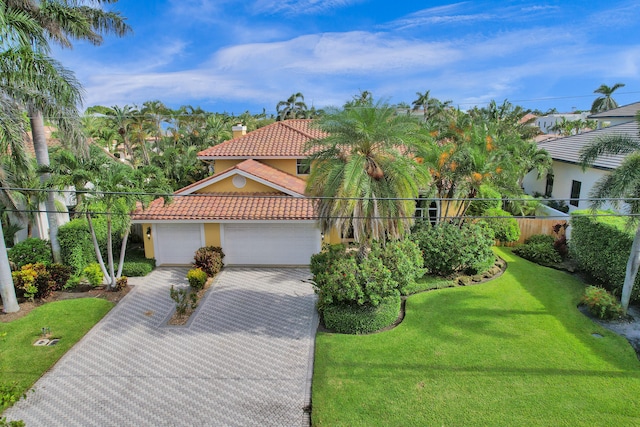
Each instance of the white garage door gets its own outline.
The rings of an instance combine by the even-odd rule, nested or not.
[[[159,224],[155,226],[154,245],[157,265],[170,264],[186,265],[192,263],[195,251],[204,245],[202,228],[202,224]]]
[[[319,229],[313,224],[223,224],[223,250],[225,254],[225,265],[309,265],[311,255],[320,251],[321,247],[321,238]]]

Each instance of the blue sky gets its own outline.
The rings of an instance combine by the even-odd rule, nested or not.
[[[77,43],[73,50],[56,50],[55,56],[76,73],[86,90],[85,105],[132,105],[158,99],[174,109],[182,105],[199,106],[208,111],[243,113],[275,112],[277,102],[301,91],[308,106],[339,106],[364,89],[373,93],[375,99],[411,103],[418,92],[431,91],[431,95],[464,109],[506,99],[528,108],[545,110],[554,107],[561,111],[588,109],[596,96],[592,92],[601,84],[626,83],[614,96],[620,105],[640,101],[640,1],[471,1],[465,2],[362,0],[121,0],[112,6],[126,17],[134,33],[123,38],[107,37],[103,45],[98,47]]]

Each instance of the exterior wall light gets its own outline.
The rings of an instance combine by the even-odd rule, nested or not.
[[[151,227],[147,227],[146,234],[147,239],[151,239]]]

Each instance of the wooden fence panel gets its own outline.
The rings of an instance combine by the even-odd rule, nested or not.
[[[567,220],[536,218],[516,218],[521,232],[519,240],[516,242],[512,242],[506,243],[500,242],[501,247],[502,246],[512,247],[518,244],[524,243],[526,239],[533,235],[538,234],[554,235],[553,227],[560,223],[562,225],[567,223]],[[560,234],[564,234],[564,229],[561,229]]]

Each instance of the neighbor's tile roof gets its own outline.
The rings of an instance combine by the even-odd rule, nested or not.
[[[306,157],[305,144],[310,140],[326,136],[326,134],[311,126],[312,119],[293,119],[291,120],[279,121],[241,136],[204,150],[198,153],[199,159],[232,158],[275,158],[279,157],[300,158]]]
[[[132,215],[132,219],[137,222],[155,220],[312,220],[316,218],[312,199],[287,196],[277,193],[213,193],[209,194],[193,194],[174,197],[171,203],[165,204],[163,199],[155,199],[147,209],[138,208]]]
[[[248,159],[226,170],[204,179],[178,190],[175,194],[182,194],[187,193],[194,187],[200,187],[208,181],[214,182],[217,178],[234,170],[240,170],[263,180],[301,195],[305,193],[306,182],[299,178],[252,159]]]
[[[553,159],[570,163],[580,164],[580,153],[583,148],[595,141],[599,138],[605,136],[621,136],[626,135],[637,139],[639,132],[638,123],[635,121],[630,122],[604,128],[567,137],[550,140],[539,143],[538,147],[547,150]],[[602,169],[614,169],[620,166],[626,155],[604,155],[597,158],[593,166]]]
[[[634,118],[640,109],[640,102],[630,104],[626,105],[613,109],[598,113],[593,114],[588,116],[589,119],[596,119],[619,118]]]

